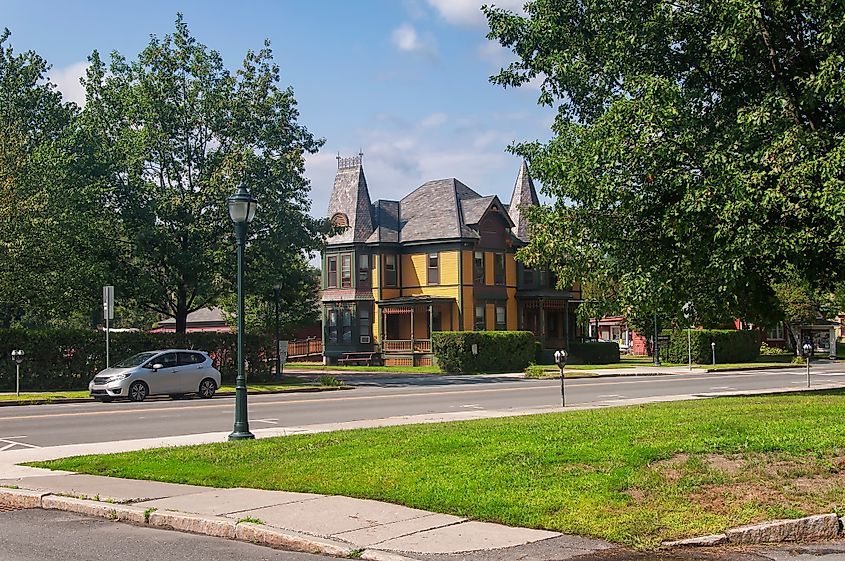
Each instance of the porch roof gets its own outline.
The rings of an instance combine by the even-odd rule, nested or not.
[[[454,303],[457,300],[453,297],[435,296],[421,295],[423,296],[412,296],[400,297],[378,301],[377,303],[380,308],[384,308],[396,306],[408,306],[419,305],[442,304]]]

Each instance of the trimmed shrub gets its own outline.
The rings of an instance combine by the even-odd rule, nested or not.
[[[543,378],[551,374],[541,365],[531,364],[525,368],[524,373],[526,378]]]
[[[607,364],[620,362],[620,355],[619,346],[617,342],[596,341],[579,343],[575,342],[570,343],[570,355],[568,361],[574,364]]]
[[[529,331],[445,331],[432,333],[432,350],[442,371],[449,373],[498,372],[522,372],[535,358],[535,336]],[[473,344],[477,345],[478,354],[473,356],[472,349]]]
[[[716,342],[716,363],[750,362],[758,359],[760,352],[760,335],[757,331],[749,330],[721,330],[691,329],[690,334],[692,361],[698,364],[710,364],[712,360],[711,342]],[[688,359],[687,330],[677,330],[672,332],[667,355],[668,362],[675,363],[686,363]]]
[[[25,350],[25,359],[21,366],[21,388],[28,390],[84,389],[92,377],[105,367],[105,333],[91,330],[57,329],[0,329],[0,390],[9,390],[15,387],[15,364],[10,358],[10,351],[17,348]],[[237,336],[233,333],[199,332],[186,334],[129,332],[110,334],[110,356],[112,364],[141,351],[172,348],[196,349],[208,352],[214,360],[214,365],[221,372],[224,385],[233,383],[237,373]],[[271,381],[271,373],[273,346],[273,338],[246,334],[245,339],[246,376],[253,382]]]

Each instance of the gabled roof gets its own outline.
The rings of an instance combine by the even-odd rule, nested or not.
[[[400,242],[407,242],[442,239],[471,238],[478,238],[478,234],[465,225],[460,206],[467,201],[480,198],[481,196],[455,178],[428,181],[400,201],[399,223],[400,231],[399,238]]]
[[[528,241],[530,237],[529,227],[526,210],[532,206],[539,206],[539,200],[532,180],[530,176],[527,164],[523,160],[515,184],[511,200],[508,209],[509,214],[514,224],[512,231],[514,235],[523,241]]]
[[[476,199],[466,200],[462,202],[463,215],[464,223],[469,226],[474,226],[479,224],[488,211],[498,212],[505,220],[509,227],[514,226],[513,222],[506,210],[506,208],[496,195],[481,197]]]
[[[349,158],[338,158],[338,168],[328,208],[328,216],[334,225],[349,226],[341,233],[328,239],[329,244],[364,242],[373,234],[374,229],[371,203],[362,166],[362,156]]]

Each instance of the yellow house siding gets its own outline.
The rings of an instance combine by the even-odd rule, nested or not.
[[[401,287],[414,287],[424,285],[426,277],[425,276],[426,271],[425,266],[425,254],[401,255]]]
[[[474,253],[472,250],[463,251],[463,285],[473,285],[473,263]]]
[[[517,270],[515,257],[513,253],[506,253],[506,286],[517,286]]]
[[[484,252],[485,275],[484,284],[489,286],[493,284],[494,280],[494,252]]]
[[[472,287],[463,287],[463,306],[464,304],[463,316],[464,330],[470,331],[473,330],[474,324],[474,292]]]
[[[486,319],[485,317],[486,329],[487,331],[491,331],[495,330],[495,304],[485,304],[486,314]]]
[[[379,340],[379,336],[380,332],[379,328],[380,320],[380,309],[376,303],[373,307],[372,326],[372,337],[374,342]]]
[[[507,288],[508,295],[506,316],[507,326],[508,330],[514,330],[518,329],[518,315],[517,302],[515,297],[516,293],[516,288]]]
[[[458,251],[445,251],[443,252],[439,252],[439,285],[458,285]]]

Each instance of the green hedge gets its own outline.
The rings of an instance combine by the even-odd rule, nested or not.
[[[14,390],[15,384],[15,365],[10,356],[11,350],[18,348],[26,351],[25,360],[21,366],[21,390],[34,390],[84,389],[94,375],[105,367],[105,340],[103,332],[69,329],[0,329],[0,391]],[[236,375],[237,339],[234,333],[197,332],[188,334],[131,332],[133,333],[111,333],[110,338],[110,358],[112,363],[142,351],[171,348],[185,348],[206,351],[214,358],[215,367],[221,371],[224,383],[233,383]],[[273,339],[266,336],[245,335],[245,348],[246,372],[249,379],[256,382],[270,380],[272,361],[266,359],[273,356]]]
[[[748,362],[758,359],[760,351],[760,334],[754,330],[691,329],[690,333],[692,361],[698,364],[712,364],[712,354],[711,343],[716,342],[716,363],[725,363]],[[688,343],[686,330],[678,330],[671,333],[669,346],[665,360],[672,363],[688,363]]]
[[[450,373],[500,372],[521,372],[535,359],[535,339],[533,333],[526,331],[447,331],[432,333],[432,350],[442,371]],[[472,344],[477,344],[478,354],[472,355]]]
[[[571,342],[569,362],[576,364],[607,364],[620,362],[620,355],[619,346],[617,342],[597,341],[590,342]]]

